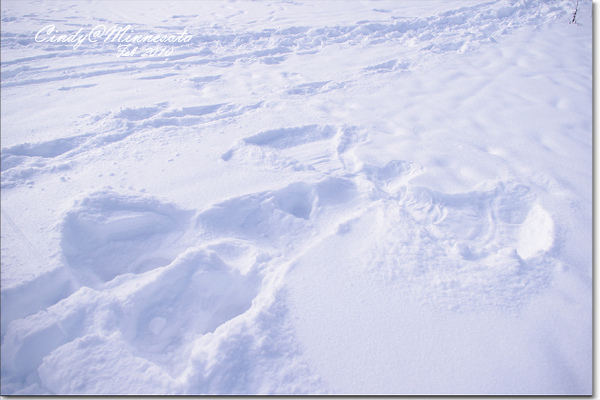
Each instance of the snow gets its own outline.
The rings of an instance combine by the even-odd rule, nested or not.
[[[1,154],[1,394],[592,394],[592,3],[580,1],[576,24],[570,24],[577,2],[569,0],[427,1],[128,1],[58,1],[2,1]],[[159,42],[125,44],[138,35]]]

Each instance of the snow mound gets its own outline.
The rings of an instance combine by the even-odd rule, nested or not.
[[[537,255],[548,251],[552,247],[554,239],[554,223],[548,212],[538,205],[535,205],[528,214],[524,222],[520,233],[517,250],[521,257],[525,259],[531,258]]]

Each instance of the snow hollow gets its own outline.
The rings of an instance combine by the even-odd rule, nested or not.
[[[1,9],[1,394],[538,394],[592,394],[592,3],[572,0],[222,1],[4,1]]]

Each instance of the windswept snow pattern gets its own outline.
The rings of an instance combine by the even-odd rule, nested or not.
[[[592,99],[591,2],[526,0],[470,1],[279,1],[61,2],[2,1],[1,32],[2,137],[0,186],[2,191],[1,394],[476,394],[592,394]],[[171,38],[169,42],[131,43],[121,39],[135,36]]]

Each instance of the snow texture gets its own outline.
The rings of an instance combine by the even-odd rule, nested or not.
[[[173,1],[40,2],[2,1],[1,26],[1,197],[1,394],[472,394],[592,394],[592,6],[590,1],[499,0],[495,1]],[[134,36],[172,38],[170,42],[127,42]],[[111,27],[122,33],[105,40]]]

